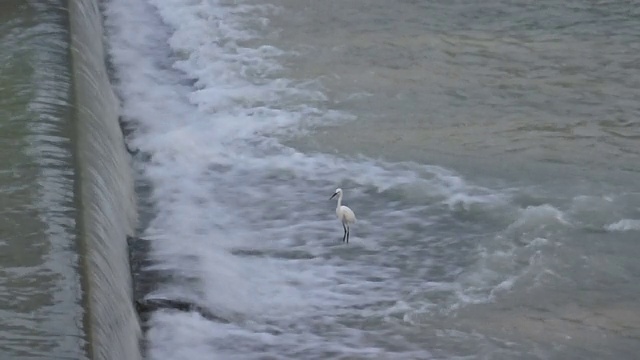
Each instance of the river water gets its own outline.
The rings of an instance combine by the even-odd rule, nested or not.
[[[640,8],[627,1],[387,1],[107,0],[103,5],[109,52],[130,147],[141,150],[135,163],[144,194],[141,200],[150,264],[145,270],[162,276],[149,296],[189,299],[228,321],[211,321],[195,313],[157,311],[148,322],[147,349],[150,359],[534,359],[635,358],[640,350],[639,265],[640,204],[639,167],[640,111]],[[345,201],[358,215],[348,245],[341,243],[342,231],[329,198],[338,186],[345,190]]]
[[[75,223],[77,210],[74,198],[74,162],[72,154],[72,103],[68,22],[63,1],[3,1],[0,6],[0,134],[0,302],[0,359],[86,359],[86,342],[83,321],[84,316]]]

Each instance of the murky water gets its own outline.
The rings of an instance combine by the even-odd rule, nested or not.
[[[388,359],[467,358],[508,359],[633,358],[640,348],[638,298],[640,207],[637,163],[640,107],[639,34],[635,29],[640,13],[633,4],[621,2],[465,2],[389,1],[347,2],[278,1],[256,3],[248,1],[109,0],[105,7],[109,43],[124,114],[131,127],[130,145],[141,150],[137,163],[141,179],[150,186],[150,223],[142,235],[150,241],[152,270],[168,275],[151,296],[186,298],[207,308],[230,323],[212,321],[195,314],[159,312],[152,317],[148,334],[151,359],[232,359]],[[351,229],[351,243],[345,246],[330,197],[336,187],[345,188],[345,200],[360,219]]]
[[[62,1],[3,1],[0,6],[0,127],[0,276],[0,357],[4,359],[85,359],[85,345],[81,288],[78,267],[79,260],[75,240],[75,208],[73,190],[74,179],[71,138],[71,84],[68,50],[68,27]]]
[[[523,162],[574,164],[584,168],[596,166],[602,171],[636,172],[637,142],[639,134],[637,96],[637,62],[634,58],[640,42],[633,28],[640,14],[623,3],[597,4],[541,2],[534,6],[497,1],[477,6],[464,3],[447,5],[430,2],[401,2],[391,7],[384,2],[370,3],[366,12],[356,1],[338,11],[334,6],[319,12],[311,4],[286,3],[280,21],[284,29],[277,39],[307,56],[290,68],[303,74],[312,73],[321,77],[328,96],[337,107],[348,106],[357,108],[357,121],[318,134],[313,140],[318,144],[328,144],[349,152],[365,152],[398,160],[438,160],[439,156],[453,155],[464,158],[460,170],[478,160],[493,170],[503,160],[513,167]],[[377,10],[385,21],[362,14]],[[307,31],[306,41],[297,40]],[[494,20],[489,14],[496,14],[501,20]]]

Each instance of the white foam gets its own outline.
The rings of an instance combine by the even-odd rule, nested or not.
[[[619,221],[605,226],[605,229],[609,231],[623,231],[640,230],[640,220],[636,219],[623,219]]]
[[[124,114],[137,125],[130,142],[151,158],[140,169],[153,188],[152,199],[158,212],[143,236],[151,240],[154,268],[174,274],[178,281],[158,291],[194,299],[219,314],[233,319],[232,324],[218,324],[190,314],[158,314],[150,325],[151,355],[153,359],[189,358],[198,359],[217,354],[222,358],[300,358],[300,353],[370,355],[383,354],[382,345],[393,325],[383,321],[390,305],[409,289],[435,291],[425,282],[432,264],[429,243],[461,241],[456,238],[433,238],[428,228],[444,216],[452,222],[450,210],[460,205],[467,210],[477,206],[504,206],[506,199],[494,191],[467,184],[459,175],[442,168],[411,163],[386,163],[365,158],[348,159],[322,154],[303,154],[278,143],[276,135],[305,128],[309,121],[333,121],[350,115],[324,109],[326,98],[311,81],[295,81],[278,75],[288,51],[263,44],[262,37],[269,32],[267,14],[278,9],[261,5],[182,0],[152,0],[150,7],[141,0],[112,0],[105,3],[112,58],[117,69]],[[327,199],[338,185],[345,189],[345,199],[361,220],[352,227],[350,247],[341,243],[342,229],[333,212],[334,203]],[[394,353],[394,358],[425,356],[427,351],[407,342],[404,352]],[[495,281],[491,276],[474,279],[483,296],[488,295]],[[379,327],[364,334],[362,321],[379,320]],[[447,279],[450,293],[461,290],[454,276]]]
[[[518,219],[509,227],[513,230],[523,232],[529,231],[543,227],[560,225],[561,226],[571,226],[571,223],[566,218],[566,217],[562,211],[548,204],[544,204],[539,206],[529,206],[524,209],[520,210]]]

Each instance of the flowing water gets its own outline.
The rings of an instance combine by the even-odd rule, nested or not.
[[[212,321],[196,313],[157,311],[148,322],[147,349],[150,359],[565,359],[602,358],[633,359],[640,350],[640,287],[635,280],[640,276],[640,196],[638,155],[640,134],[640,32],[640,8],[626,1],[392,1],[106,0],[103,5],[110,59],[131,147],[141,150],[135,161],[145,198],[143,238],[148,240],[150,265],[144,271],[161,274],[151,296],[188,299],[229,321]],[[337,186],[345,189],[345,201],[358,215],[348,245],[341,242],[342,230],[329,197]]]
[[[122,133],[118,125],[118,103],[108,79],[102,40],[101,14],[96,2],[91,0],[11,0],[0,2],[0,168],[0,321],[0,359],[120,359],[133,360],[140,357],[140,326],[134,310],[126,238],[134,231],[136,206],[129,156],[124,150]]]
[[[0,129],[0,321],[0,359],[85,359],[85,345],[81,283],[78,271],[79,261],[76,245],[76,205],[74,199],[74,179],[72,145],[71,75],[69,65],[68,42],[69,35],[66,15],[61,1],[3,1],[0,5]]]

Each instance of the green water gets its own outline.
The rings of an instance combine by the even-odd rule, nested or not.
[[[64,1],[31,1],[14,0],[0,2],[0,132],[0,278],[0,359],[86,359],[86,343],[83,327],[84,315],[76,238],[74,187],[74,163],[72,149],[72,95],[67,16]]]
[[[531,245],[520,242],[528,235],[550,241],[523,261],[541,267],[516,281],[488,304],[469,305],[444,318],[418,312],[416,322],[434,330],[448,328],[488,337],[476,347],[468,336],[457,342],[455,331],[434,336],[434,343],[473,358],[498,358],[487,345],[497,338],[508,339],[505,350],[523,346],[532,358],[575,359],[592,358],[636,359],[640,333],[638,294],[638,228],[634,226],[639,214],[638,160],[640,75],[637,57],[640,47],[638,7],[624,2],[554,1],[524,2],[520,1],[462,2],[401,1],[393,6],[384,1],[338,5],[281,0],[287,10],[273,22],[285,29],[279,36],[278,46],[303,53],[287,75],[294,77],[313,75],[321,78],[330,106],[353,115],[349,121],[319,126],[309,135],[288,139],[289,144],[308,153],[321,152],[354,157],[361,154],[394,162],[403,161],[440,165],[456,171],[472,183],[516,194],[512,203],[524,216],[495,235],[479,236],[474,240],[482,250],[478,267],[470,267],[464,288],[472,287],[483,271],[509,273],[507,264],[518,263],[517,252]],[[474,216],[509,219],[490,210],[461,209],[457,215],[465,223],[480,226],[470,231],[459,225],[451,229],[461,238],[470,234],[492,234],[491,221],[477,221]],[[557,209],[572,222],[565,230],[554,230],[554,224],[540,219],[533,209],[544,203],[538,210]],[[428,229],[428,235],[444,239],[448,234]],[[519,249],[503,258],[504,248]],[[528,222],[520,234],[511,231]]]

